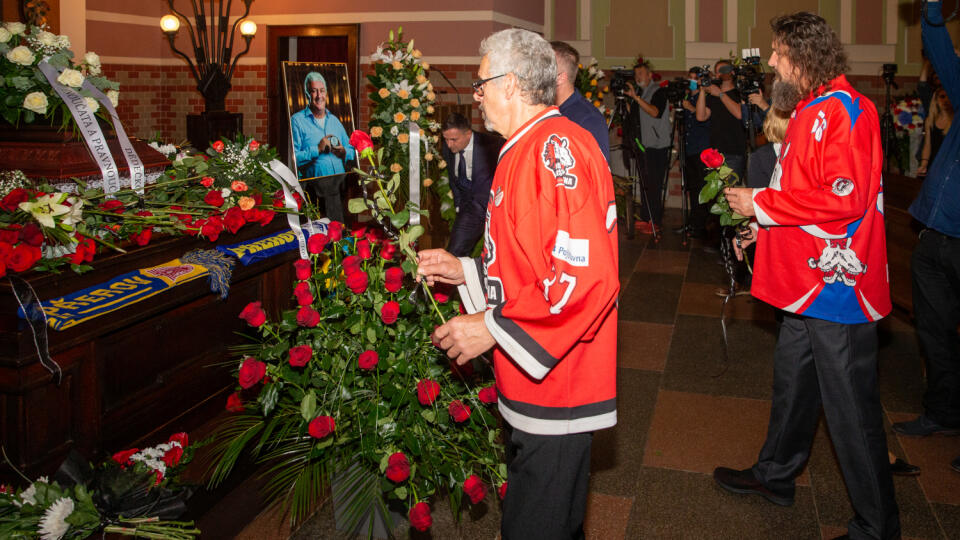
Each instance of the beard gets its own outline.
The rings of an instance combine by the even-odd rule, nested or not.
[[[775,78],[771,92],[771,102],[774,107],[780,110],[789,112],[794,110],[803,97],[800,89],[796,84],[782,80],[780,77]]]

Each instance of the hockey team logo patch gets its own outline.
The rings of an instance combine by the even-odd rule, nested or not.
[[[569,139],[552,134],[545,143],[541,154],[542,162],[547,169],[555,176],[557,182],[555,186],[569,189],[574,189],[577,185],[577,176],[570,172],[576,163],[575,159],[569,148]]]
[[[842,196],[846,196],[850,194],[854,189],[854,184],[851,179],[841,178],[837,178],[834,182],[832,186],[832,191],[835,195]]]

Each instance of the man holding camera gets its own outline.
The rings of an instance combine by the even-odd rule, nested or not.
[[[696,103],[703,92],[699,85],[699,76],[702,68],[694,67],[688,72],[689,94],[682,102],[685,139],[683,143],[685,147],[685,191],[684,196],[688,199],[689,217],[686,229],[679,232],[689,232],[691,237],[702,238],[706,237],[706,223],[709,212],[709,203],[699,204],[699,194],[705,184],[706,169],[700,158],[700,153],[710,147],[710,120],[701,121],[697,119],[696,110]]]
[[[671,144],[672,132],[666,95],[653,80],[652,73],[649,63],[641,61],[634,66],[634,83],[627,82],[625,95],[628,99],[628,114],[623,125],[623,154],[626,167],[630,170],[631,161],[636,164],[642,179],[642,186],[646,205],[640,216],[652,220],[648,223],[644,220],[637,222],[637,230],[645,234],[659,233],[662,216],[662,203],[661,194],[665,183]]]
[[[733,66],[728,60],[720,60],[715,63],[714,72],[718,78],[713,80],[701,79],[703,88],[699,93],[696,106],[696,118],[702,122],[710,119],[710,145],[724,155],[727,165],[742,178],[745,169],[746,135],[741,121],[742,113],[740,92],[734,87]]]

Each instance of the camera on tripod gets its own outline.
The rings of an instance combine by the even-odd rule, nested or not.
[[[896,86],[894,80],[898,70],[898,64],[883,64],[882,69],[882,78],[886,84]]]
[[[742,61],[733,67],[733,71],[735,86],[738,91],[743,97],[761,92],[763,87],[764,79],[760,56],[759,49],[742,49]]]
[[[720,79],[713,79],[710,72],[711,67],[708,63],[702,66],[695,66],[689,70],[696,75],[698,84],[701,87],[706,87],[712,85],[720,86],[721,82]]]
[[[624,99],[626,92],[628,83],[633,85],[634,75],[633,70],[618,68],[615,67],[610,85],[610,89],[614,95],[615,99]]]
[[[686,99],[690,90],[690,80],[682,77],[677,77],[667,83],[667,85],[661,89],[666,93],[667,99],[675,108],[679,108],[681,103]]]

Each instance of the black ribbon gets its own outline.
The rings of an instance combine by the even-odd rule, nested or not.
[[[46,315],[34,290],[27,281],[16,275],[8,275],[13,293],[31,329],[37,354],[40,362],[53,376],[55,384],[59,386],[62,379],[62,371],[58,363],[51,358],[49,353]]]

